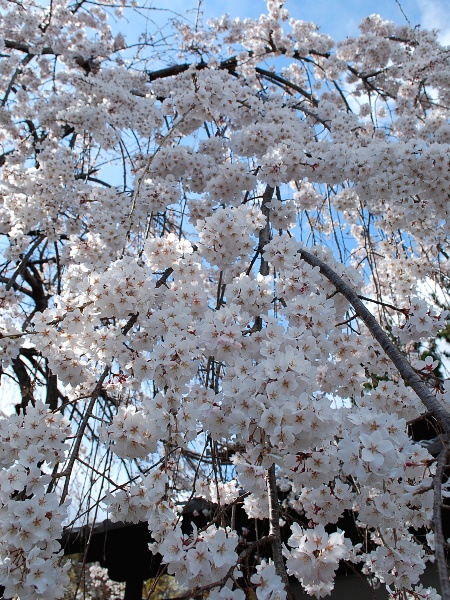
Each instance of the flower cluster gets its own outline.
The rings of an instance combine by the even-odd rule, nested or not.
[[[174,530],[170,531],[162,542],[153,546],[152,550],[160,553],[168,567],[168,572],[175,575],[177,581],[181,584],[193,588],[221,581],[227,574],[232,575],[234,571],[233,567],[237,564],[238,556],[235,551],[238,543],[238,537],[235,532],[221,528],[211,526],[205,531],[200,534],[194,530],[193,538],[188,538],[182,534],[181,529],[178,525]]]
[[[142,412],[136,410],[135,406],[129,406],[127,407],[119,407],[118,413],[114,417],[111,425],[104,427],[100,432],[101,438],[108,444],[114,444],[114,452],[119,456],[132,458],[141,457],[145,457],[152,452],[156,451],[159,437],[159,429],[156,422],[151,419],[145,417]]]
[[[214,214],[197,223],[203,256],[208,262],[222,270],[236,268],[236,261],[239,257],[244,264],[248,264],[247,258],[252,252],[255,246],[255,241],[251,236],[259,231],[264,226],[264,217],[261,210],[242,205],[231,210],[220,208],[216,210]],[[218,230],[224,231],[223,237],[217,238]],[[239,265],[239,270],[242,271],[242,265]]]
[[[29,406],[26,413],[0,419],[1,453],[0,492],[0,579],[5,587],[5,595],[12,597],[20,593],[22,597],[61,598],[68,583],[67,570],[70,564],[62,565],[60,561],[62,553],[58,539],[70,500],[61,505],[56,493],[45,493],[51,478],[48,470],[64,460],[68,446],[65,441],[70,431],[67,421],[59,414],[51,413],[43,402],[37,401],[35,406]]]
[[[281,578],[276,572],[275,567],[272,561],[267,562],[263,559],[257,567],[256,572],[251,579],[252,583],[256,584],[256,595],[259,600],[286,600],[286,593],[283,589]]]
[[[286,566],[289,573],[297,577],[307,592],[319,598],[326,596],[331,592],[334,586],[334,574],[338,567],[340,560],[349,560],[352,556],[353,546],[349,539],[345,538],[343,532],[339,530],[331,535],[326,532],[323,525],[318,525],[313,529],[305,530],[295,523],[291,526],[292,534],[288,541],[291,550],[285,550]]]
[[[168,478],[166,474],[160,471],[153,471],[148,475],[143,477],[141,481],[114,492],[109,492],[105,497],[103,501],[113,521],[119,521],[137,523],[141,521],[164,522],[169,516],[171,509],[168,503],[164,501],[168,485]],[[163,535],[163,530],[159,530],[154,524],[153,533],[155,538]],[[160,513],[160,519],[153,518]],[[172,520],[176,518],[172,511]]]

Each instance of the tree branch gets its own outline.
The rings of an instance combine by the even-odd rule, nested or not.
[[[318,107],[319,103],[317,99],[311,94],[299,86],[280,76],[275,73],[266,70],[256,66],[255,71],[263,77],[267,79],[281,84],[286,87],[290,88],[295,91],[299,93],[303,96],[316,107]]]
[[[27,405],[30,403],[34,405],[33,383],[31,379],[24,363],[19,356],[12,360],[13,369],[17,377],[20,389],[22,400],[20,404],[16,404],[15,407],[16,413],[19,414],[21,408],[25,414]]]
[[[406,385],[410,386],[415,392],[429,412],[434,415],[448,436],[450,434],[450,414],[438,401],[423,382],[421,378],[412,367],[406,358],[391,341],[373,316],[361,301],[355,291],[330,267],[326,263],[302,248],[299,252],[304,261],[313,266],[318,266],[320,271],[351,304],[359,318],[365,323],[372,335],[378,342],[399,372]]]
[[[60,504],[64,502],[69,490],[70,478],[81,447],[82,439],[90,418],[91,418],[94,406],[100,394],[102,386],[110,370],[108,365],[104,370],[92,393],[90,401],[82,421],[79,426],[76,436],[75,444],[70,456],[67,468],[64,472],[60,473],[59,476],[64,476],[65,480],[63,490],[61,497]]]
[[[261,210],[266,218],[266,223],[259,233],[259,250],[261,253],[261,263],[259,271],[261,275],[266,276],[269,274],[269,263],[265,260],[263,252],[265,245],[269,243],[271,238],[270,229],[270,210],[267,204],[271,202],[274,190],[270,185],[267,185],[263,194],[261,206]]]
[[[33,56],[38,55],[53,55],[58,56],[50,47],[45,47],[39,50],[34,52],[32,48],[26,44],[20,42],[16,42],[12,40],[5,40],[5,47],[9,49],[13,49]]]
[[[11,277],[8,282],[6,286],[6,290],[10,289],[19,275],[23,273],[27,265],[29,259],[35,250],[43,240],[46,236],[43,234],[39,234],[39,235],[33,244],[23,258],[20,263],[16,270]]]
[[[282,547],[280,525],[280,515],[276,482],[275,464],[273,464],[266,472],[266,481],[268,494],[269,512],[269,535],[272,539],[272,554],[276,573],[281,579],[285,587],[287,595],[287,600],[295,600],[290,587],[282,553]]]

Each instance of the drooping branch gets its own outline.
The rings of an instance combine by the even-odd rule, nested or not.
[[[69,459],[67,467],[64,472],[58,475],[66,478],[61,496],[61,504],[64,502],[69,490],[70,481],[74,466],[78,456],[85,431],[92,416],[93,410],[102,389],[102,386],[110,370],[108,365],[103,371],[91,395],[91,397],[82,421],[77,431],[76,440]]]
[[[106,366],[103,371],[91,395],[90,400],[82,421],[77,431],[76,440],[69,459],[67,467],[64,472],[59,474],[60,477],[64,475],[65,481],[60,503],[64,502],[69,490],[70,480],[75,463],[78,457],[84,433],[92,416],[93,410],[98,398],[102,393],[102,387],[105,380],[110,371],[111,366]],[[122,327],[121,331],[124,336],[129,332],[138,319],[139,313],[133,313],[126,324]]]
[[[412,367],[406,358],[391,341],[374,317],[362,302],[355,291],[329,266],[323,261],[306,250],[300,249],[299,253],[305,262],[313,266],[318,266],[320,271],[345,298],[350,302],[359,318],[363,321],[373,336],[378,342],[399,372],[406,385],[410,386],[415,392],[429,412],[438,420],[447,435],[450,435],[450,414],[438,401],[423,382],[421,378]]]

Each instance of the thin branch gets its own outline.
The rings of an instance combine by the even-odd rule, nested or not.
[[[33,295],[32,291],[16,283],[14,283],[9,287],[12,287],[15,291],[19,291],[24,294],[28,296],[33,297]],[[7,284],[10,282],[10,278],[4,277],[5,276],[0,276],[0,283],[4,283]]]
[[[360,295],[358,297],[362,300],[369,302],[374,303],[386,308],[389,308],[398,312],[402,312],[404,314],[409,311],[406,309],[399,308],[391,304],[387,303],[377,300]]]
[[[313,95],[294,83],[270,71],[268,71],[259,67],[255,67],[255,71],[263,77],[269,80],[280,83],[284,86],[298,92],[316,107],[318,107],[319,103],[317,99]]]
[[[64,502],[69,490],[70,479],[75,463],[78,458],[83,436],[90,418],[91,418],[94,406],[100,394],[102,386],[110,370],[108,365],[104,370],[92,393],[90,402],[89,403],[85,414],[77,432],[75,444],[71,454],[67,468],[60,476],[65,476],[65,481],[63,491],[61,497],[60,504]]]
[[[6,286],[6,290],[9,290],[13,285],[18,276],[22,274],[25,269],[29,259],[35,250],[43,240],[46,236],[44,234],[40,234],[26,254],[21,261],[21,262],[14,273],[9,280]]]
[[[5,92],[5,94],[2,100],[1,105],[3,108],[6,104],[10,93],[13,90],[15,81],[16,81],[17,77],[23,73],[22,67],[24,67],[32,60],[33,56],[29,54],[23,58],[21,62],[21,66],[17,68],[13,74]]]
[[[5,47],[9,49],[17,50],[18,51],[23,52],[32,56],[38,55],[53,55],[58,56],[50,47],[45,47],[34,53],[31,47],[26,44],[20,42],[16,42],[12,40],[5,40]]]

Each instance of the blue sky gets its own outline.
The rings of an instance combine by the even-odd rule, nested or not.
[[[294,18],[316,22],[320,26],[322,31],[340,40],[356,33],[359,22],[366,16],[373,13],[380,13],[382,17],[393,20],[398,23],[406,23],[402,10],[406,15],[412,26],[419,24],[426,26],[425,21],[429,22],[428,27],[437,27],[446,22],[446,27],[450,30],[450,8],[445,8],[446,0],[389,0],[319,0],[314,2],[301,0],[287,0],[285,6]],[[219,3],[212,0],[204,0],[203,5],[205,14],[219,14],[227,11],[231,16],[250,17],[257,17],[265,10],[265,0],[229,0]]]
[[[366,16],[376,13],[399,24],[406,24],[405,15],[413,27],[420,24],[423,28],[435,28],[441,30],[441,43],[450,44],[450,9],[449,0],[318,0],[314,1],[298,0],[287,0],[285,5],[293,18],[316,22],[323,32],[329,34],[337,41],[358,33],[358,23]],[[201,5],[205,19],[228,13],[231,17],[256,18],[266,10],[264,0],[227,0],[220,2],[213,0],[203,0]],[[172,16],[185,14],[187,9],[196,9],[198,0],[145,0],[138,3],[153,8],[150,14],[159,25],[164,23]],[[134,15],[132,23],[119,22],[115,27],[127,34],[128,42],[133,34],[144,27],[144,18],[140,23]],[[194,19],[194,12],[190,13]]]

